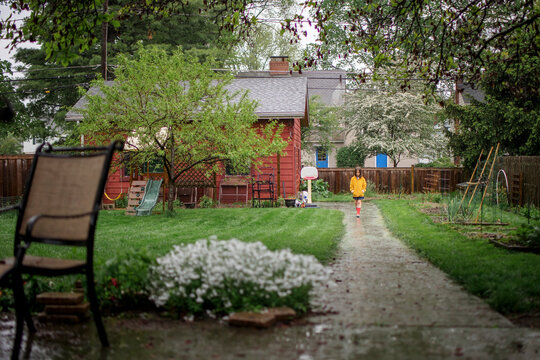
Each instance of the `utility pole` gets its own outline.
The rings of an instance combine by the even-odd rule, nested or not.
[[[102,76],[105,81],[107,80],[107,48],[108,26],[108,22],[103,22],[102,25],[101,49],[101,64]],[[104,4],[103,5],[103,11],[105,15],[108,11],[109,0],[105,0]]]

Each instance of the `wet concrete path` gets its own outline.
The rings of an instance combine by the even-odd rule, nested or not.
[[[352,204],[335,203],[320,206],[345,211],[346,232],[333,265],[336,286],[328,290],[329,313],[322,315],[312,315],[291,326],[282,325],[266,330],[234,328],[217,321],[199,321],[191,323],[151,318],[126,319],[108,318],[106,324],[112,345],[109,349],[101,350],[92,323],[65,327],[42,325],[26,352],[30,358],[115,359],[301,359],[448,359],[453,358],[476,359],[540,359],[540,333],[537,329],[517,328],[505,318],[492,310],[481,300],[468,294],[439,270],[422,259],[389,233],[376,206],[365,202],[360,219],[354,217]],[[11,321],[0,321],[0,356],[8,356],[13,330]]]

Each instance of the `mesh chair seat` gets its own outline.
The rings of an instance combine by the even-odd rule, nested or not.
[[[86,263],[85,261],[76,260],[70,259],[66,259],[43,257],[30,255],[26,255],[23,260],[22,265],[24,271],[30,273],[32,268],[39,269],[43,271],[66,271],[71,269],[77,271],[85,267]],[[5,263],[12,265],[15,263],[15,259],[16,258],[13,257],[5,259]]]
[[[13,263],[0,263],[0,278],[3,281],[5,275],[9,275],[8,274],[14,267]]]

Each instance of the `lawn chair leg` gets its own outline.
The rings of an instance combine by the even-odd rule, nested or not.
[[[26,321],[29,331],[33,333],[36,331],[29,309],[24,292],[23,284],[21,276],[18,272],[14,272],[12,281],[15,301],[16,323],[15,338],[11,358],[14,359],[18,359],[24,330],[24,322]]]
[[[98,333],[101,343],[103,347],[108,347],[109,343],[106,331],[102,321],[101,315],[99,310],[99,306],[94,283],[94,275],[92,269],[87,269],[87,292],[93,317]]]
[[[12,351],[11,358],[12,360],[16,360],[19,359],[19,356],[22,339],[23,334],[24,322],[24,316],[21,311],[20,306],[16,305],[16,327],[15,338]]]

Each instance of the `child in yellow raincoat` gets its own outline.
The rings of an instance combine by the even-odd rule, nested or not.
[[[355,201],[356,211],[356,217],[359,218],[362,205],[362,201],[364,198],[364,194],[366,190],[367,184],[365,178],[361,174],[361,168],[356,166],[355,171],[355,175],[351,178],[350,185],[350,190],[352,194]]]

